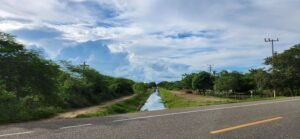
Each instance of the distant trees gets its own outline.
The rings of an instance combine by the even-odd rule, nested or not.
[[[251,90],[254,94],[264,96],[272,96],[272,90],[276,89],[278,95],[285,95],[289,96],[300,95],[300,44],[298,44],[280,54],[276,54],[274,58],[270,57],[266,58],[265,63],[267,65],[271,65],[271,68],[267,70],[263,69],[252,69],[246,73],[242,73],[235,71],[230,72],[228,71],[222,71],[218,73],[214,73],[213,75],[203,71],[198,73],[183,74],[181,81],[171,82],[162,82],[157,85],[169,89],[182,89],[189,90],[186,92],[191,92],[191,90],[197,90],[204,94],[209,90],[213,90],[214,94],[225,95],[238,93],[249,94]],[[180,84],[180,86],[175,86],[175,84]]]
[[[158,86],[163,88],[170,89],[170,90],[173,89],[182,89],[183,87],[182,86],[182,82],[180,81],[171,82],[165,81],[161,81],[163,82],[158,83]]]
[[[196,74],[197,73],[193,73],[191,74],[186,74],[182,75],[182,81],[181,79],[182,85],[182,87],[185,89],[192,89],[192,84],[193,78]]]
[[[148,84],[142,83],[135,83],[133,86],[133,88],[134,92],[138,94],[142,93],[146,93],[148,88],[147,85]]]
[[[112,84],[109,87],[110,90],[112,94],[114,94],[116,96],[122,96],[132,94],[134,91],[132,87],[134,83],[132,80],[130,80],[122,78],[118,78],[114,79]]]
[[[254,87],[256,91],[261,92],[264,90],[265,90],[271,87],[271,74],[266,71],[262,69],[252,69],[251,71],[250,69],[250,74],[254,80]]]
[[[216,78],[215,85],[215,89],[218,91],[227,91],[227,92],[231,90],[234,91],[236,91],[240,89],[240,73],[236,72],[230,72],[232,73],[224,71],[222,72],[221,72],[219,76]]]
[[[147,84],[148,88],[152,88],[157,86],[155,82],[151,82]]]
[[[254,78],[252,74],[251,73],[247,73],[243,74],[235,71],[232,72],[222,71],[216,78],[214,85],[214,89],[219,93],[224,93],[228,95],[228,93],[243,92],[246,94],[247,94],[251,93],[249,91],[254,89],[255,87],[254,82]]]

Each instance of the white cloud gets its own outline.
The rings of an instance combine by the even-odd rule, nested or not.
[[[4,0],[2,1],[1,2],[0,9],[6,13],[9,13],[9,17],[8,15],[0,14],[0,18],[11,18],[27,20],[35,22],[39,22],[62,23],[66,23],[83,22],[90,21],[88,22],[94,21],[92,17],[92,16],[89,15],[88,7],[86,7],[79,5],[71,5],[73,6],[68,5],[70,1],[48,0],[42,0],[44,1],[38,0],[29,1],[27,0]]]
[[[150,60],[152,61],[148,61],[141,63],[131,63],[130,65],[122,66],[118,68],[114,71],[114,75],[117,76],[125,77],[133,79],[139,81],[149,82],[152,81],[158,82],[163,81],[171,81],[178,80],[180,79],[182,74],[187,73],[191,73],[189,72],[195,71],[192,67],[182,64],[177,64],[169,62],[162,60]]]
[[[83,24],[75,24],[69,25],[48,25],[48,27],[56,29],[58,31],[62,32],[63,36],[63,39],[70,40],[78,42],[84,42],[88,41],[103,40],[116,39],[123,38],[127,36],[132,36],[137,35],[143,33],[141,32],[143,31],[138,28],[130,27],[113,27],[109,28],[103,27],[91,27],[87,25]]]
[[[11,31],[16,30],[29,28],[33,28],[34,26],[33,24],[29,23],[23,23],[15,21],[7,21],[5,20],[1,21],[0,19],[0,31],[8,32]],[[0,14],[1,16],[1,12]]]

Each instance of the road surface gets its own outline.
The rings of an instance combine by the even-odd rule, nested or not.
[[[13,139],[17,138],[34,139],[55,139],[59,138],[74,139],[91,139],[96,138],[111,139],[142,139],[147,138],[168,139],[180,139],[187,138],[204,139],[208,138],[241,139],[245,138],[266,139],[300,139],[300,97],[265,101],[241,103],[202,107],[145,112],[94,118],[78,119],[68,119],[41,121],[0,126],[0,138],[9,138]]]

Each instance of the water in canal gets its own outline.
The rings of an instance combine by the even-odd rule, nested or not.
[[[159,93],[157,89],[156,91],[152,93],[149,97],[146,102],[141,109],[141,111],[149,111],[160,110],[165,109],[165,107],[162,101],[160,95],[159,97]]]

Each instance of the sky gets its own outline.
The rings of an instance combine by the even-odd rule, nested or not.
[[[0,31],[15,35],[18,41],[25,44],[26,48],[39,50],[47,58],[55,61],[68,60],[75,64],[81,64],[85,62],[102,73],[118,77],[124,77],[143,82],[156,81],[172,81],[180,79],[182,74],[208,70],[208,65],[212,65],[214,70],[219,71],[224,70],[245,72],[249,69],[263,67],[264,58],[271,56],[271,44],[264,42],[264,38],[279,38],[274,51],[281,52],[299,43],[300,33],[300,0],[294,0],[166,0],[1,0],[0,9]]]

